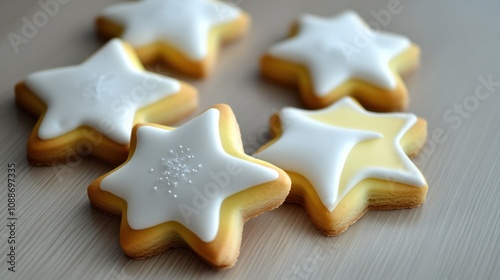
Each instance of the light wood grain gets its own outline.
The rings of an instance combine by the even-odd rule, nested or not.
[[[488,1],[417,1],[401,0],[402,11],[392,17],[385,30],[407,35],[422,47],[422,64],[418,70],[406,78],[411,100],[409,110],[428,120],[430,135],[441,128],[445,133],[446,141],[437,144],[432,152],[432,143],[427,143],[427,152],[415,160],[429,182],[428,200],[423,207],[410,210],[369,213],[339,237],[327,238],[315,229],[300,206],[285,205],[248,222],[245,226],[240,257],[235,267],[226,271],[213,270],[187,249],[176,249],[146,260],[137,261],[127,258],[121,251],[118,241],[119,220],[90,208],[85,189],[92,180],[107,171],[109,167],[93,159],[85,159],[67,172],[57,174],[53,168],[40,168],[28,166],[25,155],[25,141],[36,120],[14,107],[13,86],[33,71],[80,63],[103,44],[94,35],[93,19],[102,8],[118,1],[73,0],[59,11],[27,44],[21,44],[16,55],[7,37],[8,32],[21,33],[22,17],[31,18],[40,8],[35,1],[1,1],[0,6],[0,143],[0,222],[0,279],[169,279],[186,278],[213,279],[497,279],[500,275],[500,148],[500,119],[497,114],[500,103],[500,86],[456,127],[442,115],[473,95],[480,75],[500,82],[500,39],[498,35],[500,3],[494,0]],[[356,10],[367,20],[374,20],[370,11],[386,10],[389,0],[363,1],[244,0],[233,1],[248,11],[253,20],[251,33],[244,39],[226,47],[218,59],[214,75],[207,80],[199,81],[171,74],[197,86],[201,92],[198,113],[215,103],[227,103],[232,106],[239,121],[247,151],[251,152],[264,143],[268,118],[275,110],[285,106],[301,106],[295,92],[261,80],[258,73],[258,57],[272,44],[283,39],[289,23],[298,15],[305,12],[328,16],[348,8]],[[7,162],[17,164],[18,245],[16,273],[7,272],[6,195]]]

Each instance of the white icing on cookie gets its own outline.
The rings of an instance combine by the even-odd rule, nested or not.
[[[205,58],[208,52],[208,41],[210,29],[217,25],[230,22],[238,18],[241,12],[237,7],[222,2],[207,0],[149,0],[134,2],[117,4],[106,8],[100,15],[124,26],[124,31],[122,38],[130,43],[135,47],[139,47],[152,44],[161,41],[168,42],[187,55],[190,59],[197,60]]]
[[[369,178],[374,178],[402,183],[418,187],[426,185],[425,178],[404,152],[399,143],[404,134],[414,125],[417,119],[414,115],[400,113],[382,114],[367,112],[350,98],[344,98],[335,104],[321,110],[309,111],[291,108],[285,108],[280,113],[283,133],[277,141],[270,146],[254,155],[255,157],[269,162],[287,171],[294,172],[303,176],[311,183],[326,208],[332,212],[343,197],[360,182]],[[375,131],[352,129],[330,125],[312,118],[316,115],[325,114],[346,107],[355,110],[360,114],[373,117],[396,118],[403,120],[405,125],[401,128],[388,149],[396,154],[398,164],[394,166],[375,165],[364,167],[356,172],[352,178],[347,178],[347,184],[341,188],[339,184],[343,175],[344,168],[351,151],[355,146],[373,141],[379,141],[386,136]]]
[[[376,32],[370,29],[355,12],[348,11],[332,18],[323,18],[311,15],[305,15],[300,18],[299,27],[299,33],[293,37],[272,47],[268,54],[286,60],[305,65],[309,70],[316,95],[323,97],[346,81],[352,78],[357,78],[386,89],[396,89],[396,80],[389,66],[390,61],[409,47],[411,43],[407,38],[402,36],[383,32]]]
[[[137,146],[131,159],[125,164],[106,177],[101,183],[101,189],[112,193],[127,201],[127,215],[129,225],[136,230],[145,229],[169,221],[176,221],[185,226],[205,242],[213,241],[218,233],[221,206],[224,199],[234,194],[257,185],[275,180],[279,177],[277,171],[227,154],[222,147],[219,129],[220,112],[216,109],[209,110],[182,126],[174,130],[167,130],[150,126],[141,126],[137,132]],[[169,183],[159,184],[162,180]]]
[[[43,118],[37,135],[44,140],[52,139],[63,135],[84,125],[94,128],[118,143],[123,144],[129,143],[136,110],[156,102],[175,93],[180,90],[180,83],[173,79],[139,69],[137,67],[128,55],[122,41],[118,39],[113,39],[87,60],[80,65],[41,71],[31,74],[25,79],[25,83],[29,89],[47,105],[47,110]]]

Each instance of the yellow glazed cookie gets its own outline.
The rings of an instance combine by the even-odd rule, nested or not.
[[[355,12],[348,11],[332,18],[323,18],[311,15],[304,15],[291,28],[291,38],[275,45],[261,58],[261,71],[263,76],[283,84],[297,86],[299,90],[303,101],[307,107],[314,109],[325,107],[345,96],[349,95],[355,98],[368,109],[374,111],[398,111],[406,109],[408,101],[408,93],[400,75],[408,72],[419,65],[420,49],[405,37],[384,32],[371,30]]]
[[[32,74],[15,86],[16,100],[18,105],[39,118],[28,140],[27,147],[28,160],[35,165],[50,165],[54,163],[69,163],[76,157],[93,155],[115,165],[122,163],[127,158],[132,129],[135,123],[146,122],[172,123],[191,113],[197,105],[197,91],[192,87],[180,81],[145,71],[131,48],[119,39],[113,39],[81,65],[41,71]]]
[[[105,38],[121,37],[132,45],[143,63],[150,64],[161,59],[183,73],[196,77],[204,77],[208,75],[213,67],[214,61],[218,53],[219,45],[240,37],[247,32],[250,20],[248,15],[233,5],[213,0],[149,0],[117,4],[107,8],[97,17],[96,22],[98,33]]]
[[[210,265],[219,268],[227,268],[235,265],[239,252],[244,222],[264,212],[275,208],[283,203],[290,190],[290,180],[286,173],[270,164],[244,154],[238,126],[231,109],[226,105],[217,105],[177,129],[157,125],[143,124],[136,125],[133,131],[129,158],[124,164],[94,181],[88,188],[88,196],[93,206],[110,214],[122,216],[120,235],[120,244],[127,256],[138,259],[149,257],[160,253],[170,248],[182,246],[190,248]]]
[[[385,210],[416,207],[424,203],[428,187],[425,178],[409,158],[417,154],[424,145],[427,133],[425,121],[411,114],[397,113],[373,113],[365,111],[354,99],[346,97],[329,107],[315,111],[286,108],[271,118],[271,129],[275,137],[256,152],[255,157],[272,163],[286,171],[292,179],[292,190],[286,201],[303,205],[316,227],[329,236],[339,235],[369,210]]]

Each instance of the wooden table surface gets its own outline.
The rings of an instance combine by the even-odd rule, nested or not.
[[[245,38],[224,48],[217,62],[215,72],[207,80],[196,80],[170,73],[174,77],[193,83],[200,91],[199,113],[215,103],[226,103],[232,106],[240,124],[246,151],[251,153],[266,141],[268,116],[284,106],[302,106],[294,91],[261,80],[258,70],[258,57],[270,46],[284,38],[288,24],[297,16],[306,12],[326,16],[334,15],[346,9],[353,9],[368,21],[380,19],[384,30],[407,35],[422,48],[421,67],[405,79],[411,95],[409,111],[427,119],[429,124],[429,138],[424,151],[415,161],[428,180],[429,190],[426,204],[418,209],[369,213],[339,237],[327,238],[314,227],[300,206],[287,204],[245,223],[239,260],[233,268],[223,271],[213,270],[187,249],[175,249],[142,261],[126,258],[118,244],[119,220],[91,208],[86,193],[86,188],[93,179],[108,171],[110,167],[94,159],[86,158],[63,169],[30,166],[26,159],[25,142],[36,120],[15,106],[13,86],[33,71],[81,63],[103,44],[95,36],[93,22],[96,13],[117,0],[68,0],[32,34],[21,43],[11,44],[8,33],[22,34],[23,25],[44,11],[35,1],[21,0],[0,2],[0,162],[0,279],[172,279],[176,278],[275,279],[500,279],[500,150],[500,119],[496,112],[500,106],[500,5],[500,1],[362,0],[311,1],[297,0],[240,0],[231,2],[248,11],[252,17],[252,30]],[[14,163],[16,176],[16,273],[8,271],[9,240],[7,187],[8,165]],[[489,96],[479,99],[475,93],[480,84]],[[387,15],[388,5],[396,5],[401,12]],[[156,67],[163,73],[169,72],[168,68]]]

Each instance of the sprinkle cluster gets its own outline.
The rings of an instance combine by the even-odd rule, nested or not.
[[[200,168],[202,168],[202,164],[193,163],[195,156],[190,153],[190,148],[179,145],[176,150],[169,150],[167,156],[160,158],[160,166],[159,174],[153,187],[154,192],[155,191],[165,190],[168,194],[174,198],[177,198],[176,189],[185,184],[192,184],[192,176],[198,173]],[[155,169],[150,169],[149,172],[154,173]]]

